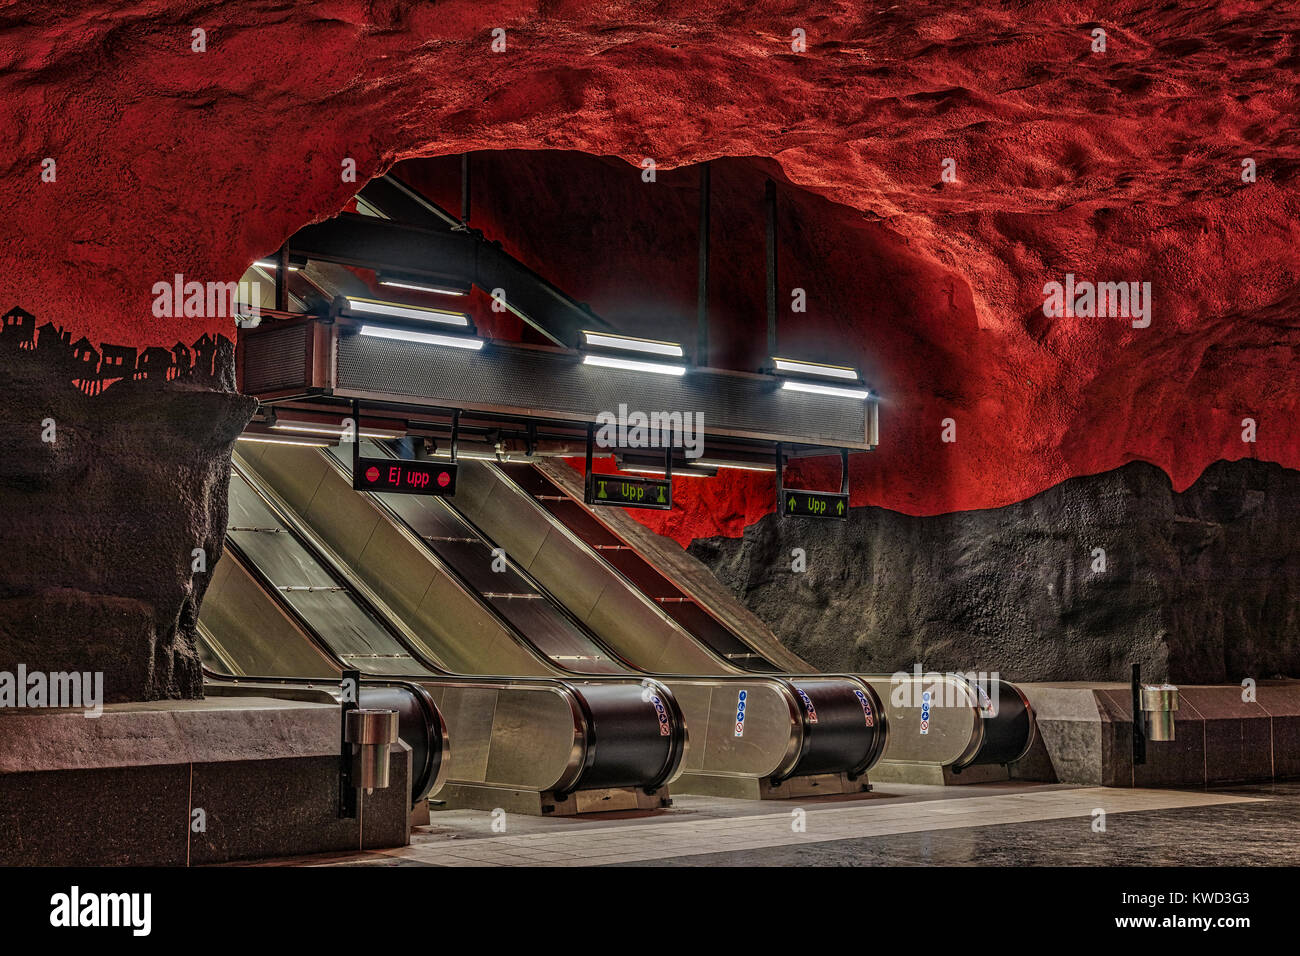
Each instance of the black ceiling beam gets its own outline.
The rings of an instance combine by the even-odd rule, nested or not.
[[[612,327],[480,235],[466,231],[436,231],[353,213],[343,213],[330,220],[302,228],[289,242],[290,249],[299,257],[430,279],[448,277],[470,282],[490,294],[497,289],[503,290],[505,307],[555,343],[573,349],[582,343],[582,329],[613,331]]]
[[[474,249],[473,274],[452,272],[445,267],[430,266],[413,274],[434,276],[450,274],[471,281],[489,294],[495,289],[505,289],[505,306],[553,342],[571,348],[581,345],[581,330],[617,331],[614,327],[502,249],[499,243],[488,240],[479,232],[467,229],[458,219],[391,174],[372,179],[362,190],[360,196],[365,203],[395,224],[418,227],[433,233],[456,238],[449,241],[449,247]],[[388,268],[408,273],[412,268],[389,263]],[[375,217],[364,217],[374,223]]]

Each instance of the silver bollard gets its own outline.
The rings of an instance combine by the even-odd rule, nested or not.
[[[1175,741],[1175,723],[1174,714],[1179,708],[1179,694],[1177,686],[1166,685],[1143,685],[1141,689],[1141,708],[1146,721],[1148,738],[1153,741]]]
[[[392,710],[356,709],[347,713],[346,738],[353,748],[353,785],[369,794],[375,789],[383,789],[389,786],[389,757],[391,746],[398,741],[398,713]]]

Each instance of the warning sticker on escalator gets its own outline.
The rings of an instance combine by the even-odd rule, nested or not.
[[[747,690],[741,689],[738,695],[738,699],[734,737],[743,737],[746,704],[747,698]]]
[[[931,693],[927,691],[922,694],[921,720],[920,723],[920,734],[928,736],[930,712]]]
[[[864,692],[860,690],[854,690],[855,695],[859,701],[864,713],[865,725],[869,727],[874,726],[874,718],[870,702]]]
[[[671,730],[668,714],[660,696],[651,696],[650,701],[653,705],[656,711],[659,725],[660,736],[670,736]]]
[[[802,700],[806,710],[808,719],[810,723],[817,723],[818,719],[814,704],[807,694],[800,688],[796,688],[798,694]]]

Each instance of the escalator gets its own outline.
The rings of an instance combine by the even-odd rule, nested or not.
[[[213,673],[212,692],[231,693],[233,687],[277,686],[312,695],[332,690],[344,668],[361,670],[366,703],[380,699],[380,686],[415,685],[423,689],[444,719],[451,744],[429,786],[451,805],[561,813],[658,805],[666,798],[666,787],[679,774],[685,751],[685,724],[670,690],[654,680],[627,680],[592,683],[551,679],[459,676],[409,644],[372,596],[357,588],[314,540],[304,534],[237,453],[233,458],[226,553],[214,568],[199,624],[205,662]]]
[[[461,464],[456,503],[468,519],[516,558],[545,586],[553,590],[593,631],[611,641],[633,621],[668,645],[670,632],[685,633],[720,664],[759,673],[803,673],[812,669],[773,639],[761,642],[737,620],[739,616],[714,609],[725,602],[677,585],[664,559],[653,563],[646,552],[612,529],[611,524],[633,520],[617,514],[607,522],[582,502],[580,479],[563,465],[474,461]],[[997,680],[988,688],[958,675],[925,674],[921,676],[863,675],[884,702],[892,732],[875,777],[937,783],[976,766],[995,767],[1023,758],[1034,740],[1033,714],[1025,697],[1013,684]]]
[[[680,703],[692,736],[682,779],[674,790],[754,797],[857,791],[866,787],[861,775],[879,758],[887,735],[878,700],[869,686],[855,679],[818,676],[799,682],[719,666],[684,635],[677,635],[675,651],[658,646],[654,634],[639,630],[641,643],[614,645],[598,636],[458,514],[454,501],[434,497],[353,492],[350,478],[351,446],[325,450],[268,444],[250,453],[249,464],[290,510],[368,587],[373,589],[410,632],[410,642],[434,658],[456,661],[457,669],[557,676],[594,682],[658,675]],[[374,458],[392,454],[386,447],[363,440],[361,453]]]

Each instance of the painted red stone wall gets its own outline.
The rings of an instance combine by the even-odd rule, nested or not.
[[[764,172],[783,182],[783,276],[799,276],[811,303],[797,328],[809,357],[855,361],[885,395],[880,451],[854,460],[855,500],[919,515],[1008,504],[1067,478],[1142,459],[1161,466],[1183,489],[1215,459],[1257,456],[1300,468],[1296,362],[1300,336],[1298,9],[1290,3],[1101,4],[1086,15],[1071,5],[910,3],[878,9],[829,3],[326,3],[270,6],[141,0],[130,5],[6,3],[0,59],[0,121],[7,133],[0,201],[0,309],[18,303],[81,334],[132,344],[172,344],[179,322],[150,316],[151,285],[178,272],[196,280],[231,280],[302,224],[334,214],[367,177],[404,158],[500,149],[585,151],[594,179],[556,179],[552,162],[530,159],[517,174],[536,189],[481,201],[485,216],[511,248],[616,320],[645,324],[661,309],[683,322],[693,310],[693,176],[662,171],[653,200],[632,166],[651,156],[665,170],[719,157],[718,203],[756,203]],[[734,326],[714,362],[753,364],[745,342],[761,342],[761,232],[752,214],[716,220],[718,314]],[[1156,301],[1150,329],[1132,329],[1121,319],[1044,319],[1041,286],[1070,272],[1088,280],[1151,281]],[[681,540],[741,530],[770,507],[770,485],[758,477],[678,489],[686,508],[660,526]],[[227,330],[222,322],[186,322],[186,335]],[[1258,443],[1241,442],[1242,418],[1258,420]],[[940,443],[940,421],[956,419],[958,442]],[[957,183],[940,183],[942,159],[956,160]],[[1257,182],[1242,182],[1241,159],[1257,162]],[[43,158],[57,161],[57,181],[41,182]],[[506,29],[506,52],[491,52],[493,28]],[[1092,29],[1106,30],[1107,52],[1092,52]],[[356,160],[357,183],[340,179],[343,159]],[[206,30],[206,53],[191,52],[193,29]],[[807,52],[791,51],[793,29],[806,30]],[[668,228],[663,246],[645,240],[649,228]]]

